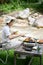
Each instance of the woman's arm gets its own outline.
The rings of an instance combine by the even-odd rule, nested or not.
[[[21,35],[9,35],[8,37],[10,40],[20,36]]]
[[[10,34],[12,35],[9,35],[8,37],[10,40],[20,36],[23,37],[21,36],[26,36],[22,34],[14,35]]]

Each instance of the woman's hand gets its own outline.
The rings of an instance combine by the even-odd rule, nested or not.
[[[26,36],[23,34],[19,34],[19,36],[24,37]]]
[[[16,31],[11,34],[16,35],[18,34],[18,31]]]

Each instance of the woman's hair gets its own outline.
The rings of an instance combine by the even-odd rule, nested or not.
[[[5,24],[8,25],[8,23]]]
[[[15,20],[12,19],[9,23],[6,23],[6,25],[7,25]]]
[[[13,18],[10,22],[14,22]]]

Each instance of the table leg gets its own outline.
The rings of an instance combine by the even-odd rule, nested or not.
[[[29,64],[27,65],[31,65],[32,61],[34,57],[34,55],[30,60]]]
[[[16,65],[16,54],[14,52],[14,65]]]
[[[40,57],[40,65],[42,65],[41,56]]]

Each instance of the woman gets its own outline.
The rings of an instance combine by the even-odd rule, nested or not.
[[[15,38],[19,36],[23,36],[19,34],[20,35],[15,35],[13,31],[13,33],[10,32],[10,29],[14,23],[14,18],[10,16],[5,19],[6,24],[4,28],[3,27],[2,36],[2,41],[3,43],[7,43],[8,44],[4,47],[9,48],[13,48],[11,47],[17,48],[15,47],[21,44],[21,42],[17,40],[15,42]],[[13,39],[14,39],[14,40],[13,41]]]

